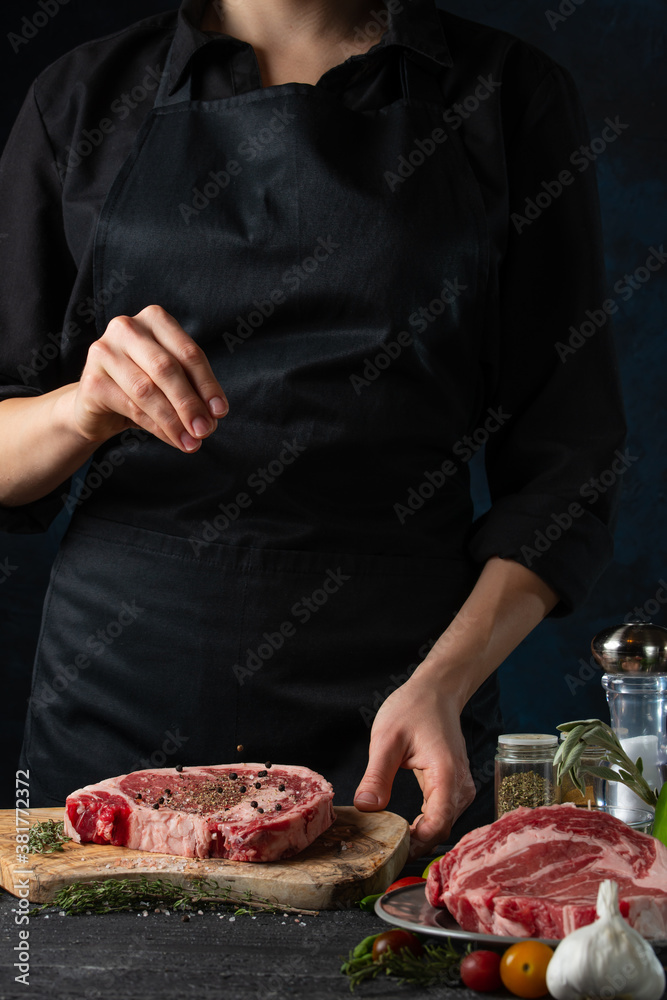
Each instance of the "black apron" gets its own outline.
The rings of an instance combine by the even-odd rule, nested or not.
[[[80,785],[140,767],[265,760],[311,766],[333,782],[337,804],[349,804],[366,766],[372,717],[384,698],[405,679],[456,614],[480,572],[466,551],[472,517],[467,468],[455,446],[479,419],[483,394],[476,335],[468,340],[456,331],[482,322],[487,245],[483,204],[459,137],[442,118],[442,101],[433,67],[412,53],[401,55],[403,97],[380,111],[352,111],[324,87],[291,82],[218,100],[191,101],[188,80],[169,96],[164,75],[157,99],[105,201],[96,233],[94,270],[99,336],[112,318],[158,302],[200,343],[230,401],[230,413],[196,455],[185,455],[142,432],[128,431],[99,448],[51,575],[35,669],[21,766],[30,767],[33,804],[55,804]],[[491,764],[500,721],[495,677],[467,704],[462,721],[479,797],[456,831],[491,820]],[[414,774],[400,769],[389,807],[413,820],[423,800]]]

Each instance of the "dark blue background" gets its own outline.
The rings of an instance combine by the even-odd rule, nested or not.
[[[614,559],[586,607],[565,619],[545,621],[501,667],[506,731],[553,731],[557,723],[575,718],[608,717],[597,671],[589,666],[591,637],[601,628],[624,620],[634,612],[665,625],[665,605],[660,603],[667,574],[664,520],[666,432],[664,379],[667,368],[667,345],[663,318],[666,314],[666,266],[619,308],[615,330],[628,416],[630,453],[637,458],[625,475]],[[550,5],[522,0],[456,0],[438,5],[458,14],[505,29],[537,45],[570,70],[579,86],[592,137],[600,133],[606,117],[619,117],[631,126],[597,161],[610,285],[645,262],[651,245],[659,246],[667,237],[667,185],[665,174],[666,15],[662,0],[559,0]],[[11,575],[0,574],[0,644],[3,673],[0,731],[0,806],[13,806],[13,777],[28,696],[32,658],[39,631],[41,603],[65,518],[61,518],[46,536],[13,536],[0,533],[0,568],[7,559]],[[37,0],[4,0],[0,18],[1,96],[0,145],[4,142],[33,76],[64,52],[84,41],[178,4],[152,0],[68,0],[30,42],[14,54],[7,35],[21,30],[21,18],[38,10]],[[478,474],[476,492],[480,507],[484,502],[484,486]],[[550,24],[548,11],[558,14],[561,7],[564,19]]]

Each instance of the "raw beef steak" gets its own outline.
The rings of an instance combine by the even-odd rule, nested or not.
[[[332,803],[333,787],[320,775],[302,766],[245,763],[241,764],[143,770],[111,778],[75,791],[66,799],[65,832],[76,841],[118,845],[144,851],[203,858],[212,857],[258,862],[274,861],[295,855],[314,841],[335,819]]]
[[[595,905],[600,882],[610,878],[618,884],[621,913],[646,938],[667,939],[667,848],[655,838],[636,831],[604,812],[584,809],[571,804],[511,810],[491,824],[467,833],[458,844],[428,871],[426,895],[432,906],[446,907],[464,930],[504,935],[560,939],[573,930],[593,922],[596,917]]]

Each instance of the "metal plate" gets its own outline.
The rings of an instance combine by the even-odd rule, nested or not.
[[[425,896],[425,884],[413,884],[396,889],[383,895],[375,904],[375,911],[378,916],[388,923],[414,932],[455,939],[478,942],[504,947],[528,939],[524,937],[503,936],[463,930],[447,909],[431,907]],[[656,952],[667,947],[667,941],[650,941]],[[559,940],[536,938],[554,948]]]

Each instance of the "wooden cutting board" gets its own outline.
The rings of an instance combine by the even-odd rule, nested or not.
[[[222,887],[231,886],[235,896],[247,890],[280,906],[313,910],[343,908],[352,901],[383,890],[394,880],[406,862],[409,848],[409,825],[405,819],[390,812],[363,813],[352,807],[335,807],[335,823],[303,852],[282,862],[261,863],[239,862],[220,859],[194,859],[136,851],[121,847],[66,843],[62,853],[28,855],[26,865],[17,862],[15,810],[0,810],[0,883],[10,894],[19,895],[18,880],[28,878],[29,900],[34,903],[50,902],[58,890],[75,882],[145,876],[166,880],[177,885],[190,886],[193,875],[210,879]],[[29,809],[31,822],[49,819],[62,820],[65,808]],[[16,874],[21,870],[30,871],[30,876]]]

